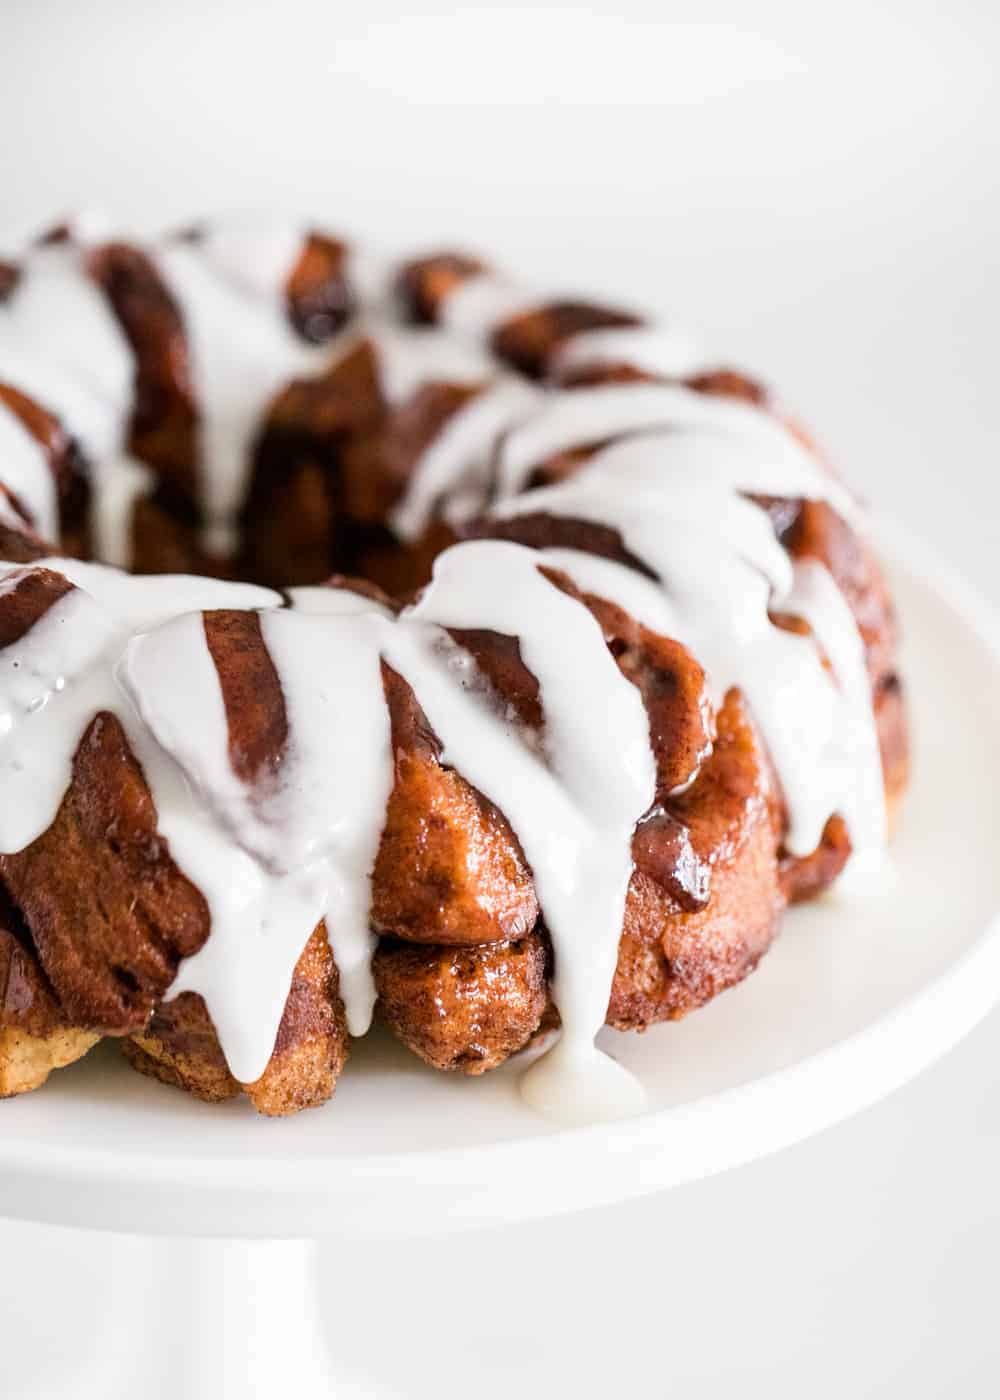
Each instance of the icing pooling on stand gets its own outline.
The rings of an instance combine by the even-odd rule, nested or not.
[[[207,899],[212,931],[201,952],[183,963],[173,989],[204,995],[235,1077],[249,1084],[266,1068],[298,955],[319,920],[326,920],[351,1033],[363,1033],[372,1012],[370,885],[394,770],[380,666],[383,659],[408,680],[454,767],[508,817],[529,862],[555,953],[554,995],[563,1023],[562,1039],[524,1079],[527,1098],[556,1117],[594,1118],[637,1108],[638,1090],[592,1043],[606,1013],[631,866],[631,837],[656,788],[647,722],[638,692],[620,673],[590,612],[538,572],[549,564],[658,631],[686,643],[707,669],[716,697],[740,685],[765,736],[789,807],[788,849],[808,854],[834,811],[845,816],[855,850],[852,868],[876,862],[884,837],[884,798],[863,644],[845,599],[819,563],[792,563],[751,494],[824,500],[853,520],[854,501],[784,426],[753,406],[666,384],[623,384],[551,394],[498,371],[482,347],[499,322],[547,302],[489,274],[467,280],[444,301],[445,333],[387,325],[384,265],[369,278],[373,310],[320,350],[297,339],[286,316],[284,289],[305,233],[292,225],[267,237],[218,228],[197,242],[170,240],[149,250],[181,310],[194,372],[205,502],[214,542],[227,548],[246,489],[253,444],[271,399],[291,377],[321,373],[362,337],[372,341],[383,398],[399,405],[427,381],[481,386],[420,455],[392,521],[401,538],[417,538],[447,502],[448,515],[477,513],[490,501],[499,520],[537,512],[610,526],[656,577],[580,551],[486,542],[458,545],[439,557],[431,587],[399,617],[355,592],[315,588],[292,590],[290,608],[266,590],[193,579],[132,579],[113,570],[54,558],[48,565],[76,584],[16,643],[0,651],[0,848],[18,851],[48,828],[70,780],[73,753],[90,719],[104,709],[118,716],[148,781],[174,859]],[[123,452],[132,394],[132,355],[109,307],[89,280],[77,247],[33,252],[17,290],[0,311],[0,375],[55,410],[94,462],[99,550],[107,560],[127,558],[127,520],[148,478]],[[230,766],[225,708],[201,610],[253,609],[284,695],[289,737],[276,772],[248,784]],[[447,637],[445,627],[487,629],[514,636],[540,687],[545,723],[542,749],[496,707],[470,656]],[[668,376],[695,367],[680,338],[649,325],[580,333],[558,350],[556,371],[621,360]],[[54,488],[44,455],[13,416],[0,411],[0,475],[48,533],[56,534]],[[529,491],[524,486],[548,456],[605,443],[570,480]],[[776,610],[805,618],[816,640],[774,626]],[[73,326],[69,337],[51,337],[51,324]],[[0,593],[24,571],[7,568]]]

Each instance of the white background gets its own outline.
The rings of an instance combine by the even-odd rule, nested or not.
[[[229,209],[299,210],[397,247],[445,240],[481,246],[536,280],[620,295],[677,316],[712,350],[772,378],[878,508],[914,528],[1000,604],[996,382],[1000,366],[998,17],[990,0],[830,5],[767,3],[422,8],[417,14],[383,4],[0,1],[0,209],[8,225],[28,224],[85,204],[138,227]],[[416,1400],[548,1394],[822,1397],[993,1397],[1000,1386],[996,1264],[1000,1254],[1000,1016],[995,1015],[943,1063],[874,1111],[771,1160],[628,1207],[414,1249],[327,1248],[328,1313],[341,1355]],[[0,1225],[0,1330],[36,1331],[42,1348],[84,1346],[99,1312],[101,1253],[83,1236]],[[72,1301],[79,1332],[52,1338],[47,1320]]]

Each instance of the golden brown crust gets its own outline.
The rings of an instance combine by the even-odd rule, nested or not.
[[[42,449],[48,464],[55,488],[62,548],[71,553],[83,553],[89,546],[89,529],[87,517],[90,490],[81,455],[76,443],[68,434],[58,419],[34,400],[11,385],[0,383],[0,406],[13,414]],[[24,503],[4,488],[19,514],[33,528],[40,523],[33,520]]]
[[[262,1116],[281,1117],[327,1102],[331,1097],[348,1054],[349,1040],[339,991],[338,974],[323,925],[318,927],[306,945],[294,972],[290,991],[270,1061],[263,1075],[251,1084],[241,1085],[230,1072],[202,998],[190,992],[161,1004],[145,1031],[122,1042],[123,1053],[135,1069],[210,1102],[219,1102],[243,1093]]]
[[[547,952],[540,935],[534,934],[520,940],[475,947],[418,947],[389,940],[381,942],[374,961],[379,1019],[410,1049],[432,1067],[477,1075],[493,1068],[524,1047],[537,1032],[548,1002],[546,974]]]
[[[383,664],[383,682],[390,713],[395,761],[395,779],[373,876],[372,926],[407,940],[426,943],[475,944],[522,937],[533,928],[539,912],[533,885],[520,845],[505,818],[454,771],[440,765],[440,747],[408,684],[389,667]]]
[[[761,743],[737,692],[730,692],[719,714],[717,743],[696,781],[686,793],[672,800],[672,811],[689,831],[692,849],[711,869],[710,898],[702,910],[681,910],[664,889],[638,869],[632,877],[607,1022],[619,1029],[640,1029],[658,1021],[679,1018],[743,979],[754,969],[775,936],[784,902],[779,883],[776,855],[777,805]]]
[[[131,449],[139,459],[151,466],[186,502],[197,500],[197,413],[189,362],[189,352],[181,312],[151,260],[141,250],[124,243],[110,243],[94,251],[90,259],[91,274],[105,292],[130,343],[136,364],[134,406],[131,427]]]
[[[356,300],[347,280],[348,249],[345,243],[318,233],[310,233],[288,279],[285,290],[290,320],[303,338],[315,344],[322,344],[340,331],[356,309]]]

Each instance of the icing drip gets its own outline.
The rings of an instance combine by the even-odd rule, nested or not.
[[[642,1091],[593,1044],[606,1013],[630,876],[632,831],[655,797],[655,766],[641,695],[622,675],[592,614],[538,571],[549,564],[658,632],[685,643],[706,668],[718,702],[731,685],[743,689],[779,776],[789,814],[788,850],[803,856],[816,847],[828,818],[839,811],[851,831],[853,874],[876,866],[885,840],[884,793],[864,645],[846,600],[820,563],[791,561],[752,495],[823,500],[853,522],[855,501],[783,424],[752,405],[667,384],[617,384],[550,393],[498,372],[485,347],[495,327],[546,302],[489,273],[464,280],[441,305],[442,332],[391,324],[391,267],[352,247],[346,277],[369,311],[323,349],[306,346],[289,323],[284,291],[306,233],[293,225],[271,228],[210,227],[198,241],[166,241],[149,252],[183,314],[199,420],[201,481],[209,546],[229,553],[258,432],[272,399],[291,378],[322,373],[364,337],[372,341],[383,399],[399,406],[428,381],[481,385],[420,455],[391,523],[402,539],[417,539],[440,509],[452,521],[482,512],[492,495],[498,521],[539,513],[610,527],[655,577],[591,554],[489,541],[459,545],[438,557],[431,586],[400,615],[357,592],[320,588],[291,589],[288,608],[269,590],[183,577],[132,578],[114,569],[55,558],[43,564],[72,582],[24,636],[0,650],[0,849],[18,851],[49,828],[70,781],[75,748],[96,713],[116,714],[145,773],[173,859],[206,897],[212,936],[181,968],[171,992],[198,991],[206,1000],[234,1075],[249,1084],[267,1067],[299,954],[318,922],[326,921],[351,1033],[362,1034],[372,1013],[370,883],[394,776],[390,724],[381,684],[383,659],[408,681],[443,746],[443,758],[507,816],[530,865],[555,955],[554,991],[564,1035],[523,1080],[528,1100],[567,1122],[637,1110]],[[0,377],[57,413],[94,465],[95,542],[106,561],[127,563],[133,506],[150,478],[125,452],[134,370],[130,348],[75,244],[32,250],[0,314]],[[234,769],[224,694],[202,611],[251,610],[282,691],[288,733],[274,761],[248,778]],[[554,373],[620,361],[670,377],[697,368],[692,348],[675,332],[647,326],[581,332],[557,351]],[[540,734],[520,728],[445,628],[489,630],[518,639],[522,660],[537,680],[545,723]],[[56,488],[45,453],[14,415],[0,407],[0,475],[42,533],[57,534]],[[533,472],[551,457],[596,448],[568,480],[526,491]],[[0,595],[17,586],[26,569],[0,565]],[[806,620],[811,637],[775,625],[778,612]],[[20,527],[12,502],[0,492],[0,518]]]
[[[786,845],[794,855],[807,855],[817,846],[828,817],[840,811],[848,825],[854,848],[851,865],[875,862],[883,844],[885,824],[882,776],[860,634],[840,591],[817,583],[813,571],[794,571],[764,511],[737,492],[840,499],[836,486],[807,454],[759,455],[754,442],[708,431],[629,437],[594,454],[569,482],[525,492],[501,504],[496,514],[508,518],[538,512],[599,523],[617,530],[627,550],[657,573],[660,587],[623,566],[565,550],[556,554],[580,584],[619,604],[654,630],[683,642],[706,668],[719,703],[729,686],[739,686],[748,699],[778,772],[790,817]],[[791,611],[809,620],[834,669],[836,683],[825,670],[814,640],[780,629],[771,620],[771,612]]]
[[[3,483],[30,514],[33,523],[39,533],[52,537],[58,532],[58,514],[54,479],[44,448],[29,432],[14,413],[0,402],[0,463],[3,473]],[[10,522],[19,528],[23,524],[8,505]]]
[[[184,617],[130,643],[123,671],[124,681],[156,739],[173,757],[254,868],[227,900],[211,899],[214,932],[202,951],[184,964],[174,988],[200,991],[211,1010],[236,1077],[250,1083],[266,1067],[295,962],[315,924],[325,915],[352,1034],[363,1034],[372,1013],[370,881],[392,783],[391,737],[381,684],[380,657],[406,678],[444,747],[444,759],[509,816],[531,865],[556,954],[555,992],[564,1022],[564,1056],[575,1065],[593,1062],[593,1038],[604,1020],[631,868],[631,834],[653,797],[656,783],[646,717],[638,692],[621,675],[591,614],[537,573],[537,555],[516,545],[478,542],[442,554],[424,599],[395,620],[357,594],[336,593],[332,609],[307,613],[273,612],[262,617],[262,634],[282,684],[289,724],[289,747],[271,785],[242,784],[229,765],[226,724],[219,685],[197,617]],[[474,624],[519,637],[525,662],[539,679],[546,719],[544,758],[469,682],[470,659],[450,642],[441,626],[468,627]],[[571,1109],[581,1091],[562,1084],[568,1102],[550,1105],[559,1113]],[[186,677],[184,687],[162,685],[166,674]],[[593,702],[583,709],[577,702],[581,684]],[[621,737],[614,747],[606,744],[608,730]]]
[[[545,303],[546,298],[538,293],[532,294],[516,284],[490,273],[475,274],[460,282],[444,300],[440,314],[440,321],[443,327],[455,334],[475,340],[487,340],[495,328],[509,320],[536,309]]]
[[[243,1082],[253,1082],[267,1066],[297,960],[315,926],[325,918],[352,1035],[367,1031],[375,999],[370,963],[375,941],[369,927],[370,879],[394,775],[388,716],[382,693],[379,646],[386,620],[377,613],[339,616],[278,611],[261,616],[262,637],[281,681],[289,727],[289,745],[274,773],[253,784],[242,782],[230,766],[227,723],[218,679],[198,614],[182,617],[130,643],[122,670],[124,682],[156,739],[177,761],[208,810],[216,815],[232,870],[242,863],[239,884],[213,882],[211,939],[181,969],[172,991],[194,990],[206,998],[233,1074]],[[162,686],[163,675],[184,671],[184,696]]]
[[[122,429],[131,404],[133,361],[127,341],[103,296],[86,274],[83,250],[74,246],[59,245],[35,250],[24,265],[12,296],[0,307],[0,344],[54,369],[95,395]]]
[[[844,815],[855,849],[846,874],[856,884],[881,871],[888,835],[884,788],[871,685],[862,638],[846,600],[827,569],[816,559],[796,562],[793,589],[783,604],[786,610],[808,622],[832,669],[838,685],[838,714],[828,763],[834,768],[833,784],[840,793],[838,810]]]
[[[393,513],[391,523],[400,538],[411,541],[419,538],[430,522],[438,505],[447,497],[456,514],[463,513],[455,494],[469,501],[470,514],[487,495],[495,446],[501,434],[522,418],[542,401],[541,391],[519,379],[504,377],[454,414],[415,464],[403,498]]]
[[[0,380],[6,381],[58,416],[65,430],[78,441],[92,467],[95,489],[91,494],[92,522],[99,553],[111,564],[127,564],[130,558],[126,544],[132,506],[142,488],[135,464],[128,462],[123,452],[132,399],[133,363],[131,350],[103,296],[88,278],[80,248],[59,247],[37,250],[27,259],[14,296],[0,311]],[[53,499],[52,512],[36,520],[42,534],[54,539],[59,534]],[[13,485],[4,456],[5,481]]]
[[[573,336],[557,350],[553,358],[552,369],[557,378],[573,371],[592,368],[599,365],[627,364],[645,372],[670,377],[683,377],[694,373],[704,363],[692,341],[679,330],[653,325],[633,327],[602,328],[583,332]]]
[[[114,458],[97,458],[92,465],[93,486],[91,516],[96,552],[103,562],[119,568],[128,568],[132,562],[132,524],[136,503],[151,492],[154,482],[153,474],[147,467],[122,453]]]
[[[265,220],[252,220],[244,223],[213,222],[200,231],[197,245],[208,263],[240,291],[267,301],[279,299],[302,253],[308,234],[306,226]]]
[[[642,1095],[637,1084],[599,1058],[592,1042],[605,1019],[632,865],[631,840],[635,824],[654,800],[655,774],[646,715],[639,693],[620,673],[594,617],[536,571],[537,556],[515,545],[489,542],[458,546],[438,557],[431,586],[409,615],[457,628],[480,627],[518,637],[523,661],[539,682],[545,719],[544,760],[456,688],[423,676],[415,691],[444,747],[444,757],[508,816],[530,863],[555,954],[553,990],[564,1027],[558,1051],[559,1072],[531,1070],[522,1084],[527,1098],[558,1118],[577,1122],[591,1070],[600,1077],[604,1112],[633,1111]]]
[[[485,352],[456,338],[451,338],[431,329],[400,328],[378,321],[371,324],[370,337],[376,349],[380,389],[390,405],[403,402],[428,381],[451,383],[469,383],[484,382],[495,377],[495,364]]]
[[[558,454],[588,444],[600,444],[614,438],[666,431],[690,430],[687,449],[703,458],[712,455],[716,475],[724,474],[734,489],[826,499],[849,520],[858,514],[851,496],[835,479],[821,469],[815,457],[779,421],[756,407],[730,398],[699,393],[681,386],[632,382],[577,389],[551,395],[545,409],[508,435],[502,447],[498,471],[500,496],[513,495],[521,489],[535,466]]]
[[[592,1040],[604,1020],[630,875],[632,831],[655,793],[655,772],[642,698],[618,669],[590,612],[539,574],[536,554],[517,545],[484,542],[459,546],[439,557],[433,582],[419,603],[395,619],[357,594],[336,593],[327,609],[262,612],[260,632],[281,683],[288,721],[288,747],[274,771],[248,784],[231,767],[223,691],[196,604],[243,607],[276,601],[265,591],[192,580],[132,579],[104,568],[51,561],[80,585],[55,603],[24,639],[1,652],[0,694],[11,743],[0,743],[0,774],[12,798],[0,827],[2,849],[17,851],[48,828],[70,780],[72,756],[88,721],[102,709],[118,714],[151,788],[162,831],[180,868],[204,893],[213,930],[201,953],[185,962],[171,991],[195,990],[206,999],[232,1072],[244,1083],[259,1078],[270,1056],[295,964],[314,926],[326,917],[352,1033],[363,1033],[372,1010],[370,880],[392,782],[393,759],[380,667],[382,657],[410,682],[452,765],[510,818],[531,865],[556,956],[555,993],[564,1023],[559,1086],[546,1074],[528,1078],[526,1092],[558,1115],[575,1114],[587,1096],[578,1074],[597,1062]],[[471,661],[441,629],[474,625],[519,637],[523,658],[539,681],[546,720],[541,753],[470,678]],[[624,1077],[601,1065],[601,1081]],[[301,590],[308,608],[320,590]]]
[[[180,309],[185,329],[199,417],[202,503],[207,517],[206,545],[224,555],[233,551],[235,518],[246,496],[253,447],[266,409],[281,388],[292,378],[318,373],[329,363],[329,351],[308,347],[295,334],[282,305],[279,285],[271,298],[249,295],[215,272],[195,243],[175,243],[153,251],[154,262]]]

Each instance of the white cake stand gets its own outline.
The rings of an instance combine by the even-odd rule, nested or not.
[[[918,549],[896,545],[894,581],[907,631],[905,666],[913,702],[917,755],[914,784],[896,841],[887,889],[862,901],[833,897],[791,915],[782,938],[753,978],[685,1022],[632,1037],[608,1035],[608,1049],[637,1072],[649,1091],[650,1110],[638,1119],[574,1131],[556,1131],[519,1103],[514,1066],[476,1082],[431,1074],[387,1039],[375,1037],[358,1048],[331,1107],[281,1122],[260,1121],[243,1103],[214,1109],[129,1072],[109,1044],[53,1079],[43,1092],[0,1106],[0,1212],[10,1217],[141,1235],[171,1236],[174,1244],[119,1237],[109,1248],[108,1345],[94,1347],[102,1362],[89,1371],[81,1359],[44,1379],[46,1400],[115,1400],[128,1394],[222,1400],[248,1396],[372,1396],[363,1378],[336,1375],[322,1339],[310,1241],[323,1236],[409,1236],[543,1216],[636,1197],[743,1163],[821,1130],[889,1093],[951,1047],[1000,998],[1000,877],[995,831],[1000,774],[1000,630],[988,610]],[[37,1399],[37,1352],[19,1359],[13,1337],[4,1340],[4,1400]],[[170,1318],[170,1346],[153,1345],[151,1327]]]

